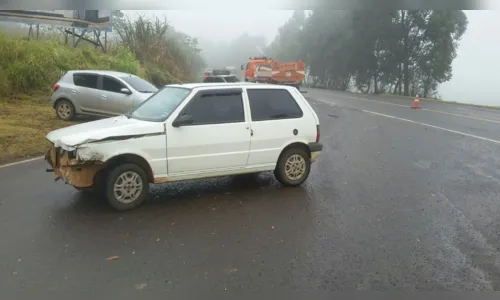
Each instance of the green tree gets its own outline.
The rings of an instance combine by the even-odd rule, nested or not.
[[[177,31],[168,24],[167,20],[158,18],[150,19],[140,16],[133,20],[115,12],[114,24],[115,30],[119,37],[119,41],[122,45],[130,50],[145,67],[150,80],[156,85],[160,86],[168,83],[184,81],[191,81],[195,80],[197,74],[205,65],[203,58],[201,57],[197,39],[192,38],[185,34]]]
[[[440,83],[450,80],[452,75],[451,64],[456,55],[458,44],[467,27],[467,19],[463,11],[401,10],[390,11],[344,10],[314,10],[306,16],[297,12],[281,27],[277,36],[268,49],[279,60],[292,60],[303,59],[309,69],[309,74],[316,83],[330,88],[344,90],[354,87],[364,92],[388,92],[407,95],[418,93],[425,97],[434,95]]]
[[[283,61],[295,61],[302,58],[304,46],[302,47],[303,28],[305,24],[306,17],[304,11],[300,10],[296,10],[288,21],[278,29],[278,34],[271,44],[266,50],[267,55]]]

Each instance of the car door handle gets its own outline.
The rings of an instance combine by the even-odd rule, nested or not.
[[[77,91],[73,89],[71,92],[71,94],[75,95],[77,92]]]
[[[101,95],[102,100],[103,99],[107,99],[107,96],[103,95]]]

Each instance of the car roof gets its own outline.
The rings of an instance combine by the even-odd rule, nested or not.
[[[105,70],[72,70],[67,73],[89,73],[101,75],[106,75],[118,77],[137,76],[132,74],[122,72]]]
[[[259,88],[270,89],[284,89],[288,90],[292,88],[291,86],[280,85],[260,83],[242,82],[229,83],[228,81],[223,83],[194,83],[178,84],[166,85],[172,87],[178,87],[190,89],[199,89],[219,87],[223,88],[224,87],[232,88],[243,87]]]

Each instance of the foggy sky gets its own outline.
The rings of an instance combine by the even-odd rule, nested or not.
[[[465,11],[469,22],[467,30],[461,40],[457,53],[457,57],[453,62],[453,76],[450,81],[442,84],[438,90],[444,100],[478,104],[500,106],[500,97],[498,96],[496,88],[500,86],[500,53],[499,55],[500,37],[498,31],[500,28],[500,11],[496,10],[489,11]]]
[[[149,16],[167,17],[168,22],[178,30],[195,37],[216,41],[227,41],[236,38],[246,32],[250,35],[254,35],[265,36],[270,43],[278,33],[278,28],[286,22],[293,14],[293,10],[271,10],[243,9],[239,10],[231,9],[225,10],[191,10],[135,11],[124,11],[128,15],[135,15],[139,14]]]
[[[461,102],[500,106],[500,100],[496,93],[496,87],[500,87],[500,55],[496,54],[500,44],[500,36],[498,32],[500,25],[500,10],[490,11],[465,11],[469,21],[469,26],[460,43],[457,57],[453,63],[453,78],[448,82],[441,85],[439,89],[439,94],[442,99]],[[258,35],[265,36],[270,43],[276,35],[277,30],[292,14],[293,10],[273,10],[239,9],[232,8],[225,10],[187,10],[141,11],[126,12],[131,14],[139,13],[148,16],[165,16],[176,29],[195,37],[216,41],[229,40],[237,37],[245,32],[251,35]],[[254,19],[250,16],[258,16]]]

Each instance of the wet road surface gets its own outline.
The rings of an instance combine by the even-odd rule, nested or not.
[[[314,164],[308,181],[300,188],[281,188],[270,174],[239,176],[155,186],[151,190],[149,201],[135,211],[116,213],[101,200],[91,198],[61,183],[54,183],[42,160],[0,169],[0,291],[6,300],[20,293],[46,300],[52,292],[78,299],[86,297],[86,292],[92,292],[100,298],[140,295],[206,296],[206,292],[238,295],[242,291],[255,291],[270,288],[292,291],[325,290],[500,290],[500,176],[498,171],[500,157],[500,111],[424,102],[422,111],[410,110],[411,101],[310,89],[306,95],[320,117],[322,140],[325,147],[318,163]],[[119,256],[117,260],[105,260],[111,256]]]

